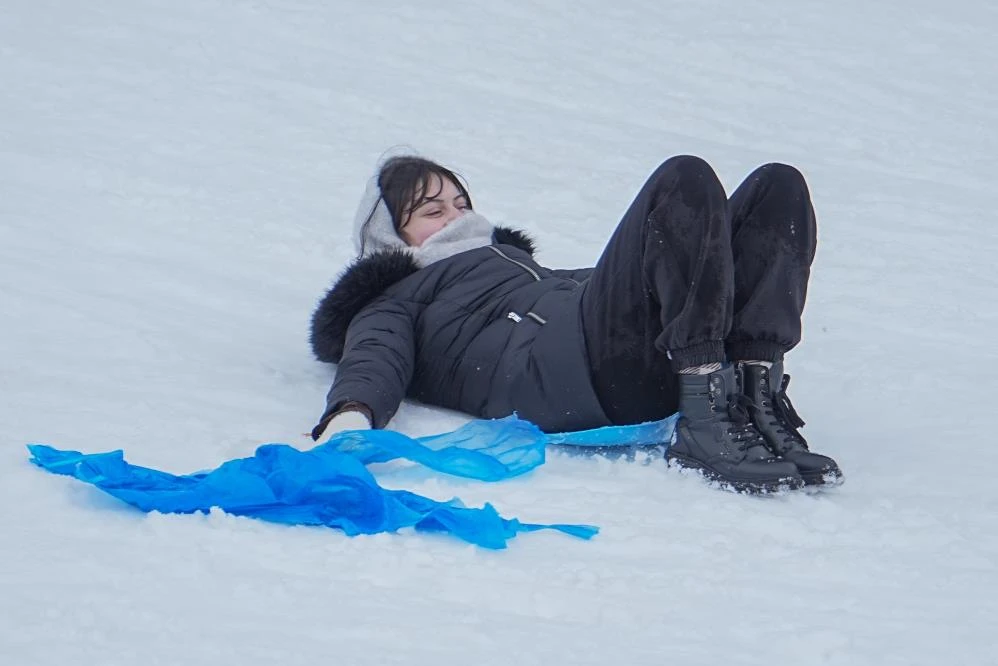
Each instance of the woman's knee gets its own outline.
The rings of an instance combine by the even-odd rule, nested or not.
[[[796,168],[787,164],[774,162],[760,166],[750,175],[750,179],[760,180],[769,189],[773,189],[793,195],[801,194],[808,195],[808,186],[802,173]]]
[[[692,187],[706,190],[711,193],[724,196],[724,191],[719,179],[714,170],[707,161],[700,157],[692,155],[677,155],[666,160],[655,170],[648,181],[658,187],[672,187],[678,184],[682,187]]]
[[[713,169],[705,159],[694,155],[677,155],[669,158],[660,164],[653,174],[653,176],[657,176],[667,174],[674,175],[701,176],[706,175],[715,176]]]

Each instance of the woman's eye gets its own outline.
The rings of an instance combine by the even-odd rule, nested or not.
[[[426,216],[431,217],[436,217],[442,214],[442,211],[438,209],[430,211],[426,212]]]

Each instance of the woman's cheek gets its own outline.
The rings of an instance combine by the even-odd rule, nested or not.
[[[421,242],[424,242],[441,230],[445,225],[441,223],[434,222],[433,224],[429,225],[425,228]]]
[[[427,225],[420,227],[416,235],[416,239],[419,246],[420,246],[428,239],[438,230],[435,226],[431,225]]]

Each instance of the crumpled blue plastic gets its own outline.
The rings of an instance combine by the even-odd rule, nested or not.
[[[95,454],[59,450],[43,444],[28,445],[32,462],[53,473],[72,476],[142,510],[169,513],[191,513],[218,508],[233,515],[248,516],[282,524],[319,525],[338,528],[348,535],[394,532],[409,526],[421,531],[446,532],[484,548],[502,549],[517,533],[551,529],[589,540],[599,529],[588,525],[526,523],[501,517],[490,503],[480,508],[468,508],[457,498],[442,502],[402,490],[389,490],[380,486],[365,465],[403,458],[447,474],[487,481],[497,481],[521,475],[544,463],[546,444],[605,447],[650,444],[659,434],[668,443],[675,417],[651,424],[604,428],[577,433],[547,434],[514,415],[503,419],[473,421],[451,433],[415,439],[394,431],[346,431],[305,452],[284,444],[264,444],[250,457],[228,461],[213,470],[184,476],[129,464],[121,450]]]
[[[544,463],[548,435],[528,421],[520,419],[516,415],[494,420],[474,420],[452,432],[415,439],[394,431],[386,430],[351,431],[339,434],[314,450],[329,446],[366,464],[386,462],[401,458],[415,462],[434,470],[461,477],[493,482],[521,475]]]

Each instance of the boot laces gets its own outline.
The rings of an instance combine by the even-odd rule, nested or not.
[[[808,449],[807,442],[797,430],[806,424],[796,411],[787,394],[787,390],[790,379],[789,375],[783,374],[780,390],[774,395],[770,395],[771,400],[764,400],[764,412],[770,422],[783,437],[784,443],[789,448],[796,444],[802,445],[804,449]]]
[[[742,393],[737,393],[732,396],[727,408],[728,420],[732,423],[726,431],[732,440],[738,443],[738,451],[745,452],[756,446],[766,447],[766,440],[753,423],[750,410],[754,405],[753,401],[747,396]]]

